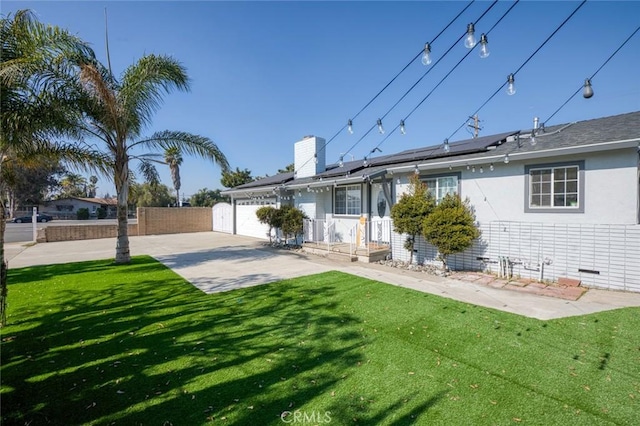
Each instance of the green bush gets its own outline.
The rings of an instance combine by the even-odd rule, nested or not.
[[[77,212],[77,219],[80,220],[88,220],[90,216],[89,209],[87,208],[79,208]]]
[[[480,232],[475,223],[475,216],[468,199],[463,202],[457,194],[447,194],[434,209],[432,213],[424,219],[423,228],[423,234],[426,240],[437,248],[441,260],[445,271],[447,270],[447,264],[446,260],[448,255],[461,252],[472,246],[474,240],[480,236]]]
[[[282,224],[282,220],[283,216],[281,210],[271,206],[263,206],[256,210],[256,215],[260,223],[267,224],[269,227],[268,235],[271,242],[271,236],[273,228],[280,228]]]
[[[281,229],[286,239],[290,237],[296,238],[296,245],[299,236],[303,234],[303,225],[304,221],[307,217],[305,213],[301,210],[292,206],[285,205],[281,207],[282,220]]]
[[[107,210],[103,208],[99,208],[96,210],[97,218],[99,219],[103,219],[107,217]]]
[[[408,192],[403,194],[400,199],[391,209],[391,217],[393,221],[394,231],[401,234],[409,234],[404,244],[404,248],[410,252],[410,258],[409,263],[412,263],[416,236],[422,232],[424,220],[433,210],[436,203],[434,197],[428,192],[427,187],[417,176],[412,176]]]

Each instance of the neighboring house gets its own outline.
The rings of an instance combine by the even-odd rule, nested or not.
[[[254,210],[263,205],[294,204],[315,221],[305,232],[309,241],[352,241],[366,234],[366,242],[389,243],[394,259],[408,260],[409,254],[403,247],[404,236],[391,232],[390,208],[408,188],[410,176],[418,174],[438,200],[452,191],[471,201],[482,236],[472,248],[449,259],[451,269],[489,270],[498,273],[549,280],[565,277],[580,279],[587,286],[640,292],[640,111],[626,114],[542,128],[534,124],[534,129],[509,131],[505,133],[404,151],[400,153],[340,164],[325,165],[324,139],[310,136],[295,144],[295,173],[285,173],[222,192],[232,197],[232,212],[235,218],[231,232],[266,238],[266,227],[257,222]],[[420,237],[417,246],[416,262],[432,262],[438,253]],[[367,224],[365,233],[358,233],[360,222]]]
[[[91,198],[71,197],[51,201],[45,204],[43,211],[56,217],[60,218],[75,219],[79,209],[84,208],[88,209],[91,217],[96,217],[98,208],[104,209],[107,213],[107,218],[116,218],[117,202],[117,198]]]

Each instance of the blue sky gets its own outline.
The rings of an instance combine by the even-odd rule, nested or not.
[[[255,175],[271,175],[293,161],[293,144],[307,134],[331,138],[377,94],[468,2],[445,1],[383,2],[338,2],[94,1],[60,2],[2,1],[2,15],[30,7],[43,22],[61,26],[91,43],[99,58],[106,62],[104,35],[104,8],[108,11],[111,62],[116,76],[145,53],[170,54],[184,64],[192,81],[191,92],[169,94],[147,133],[166,129],[187,131],[212,138],[226,155],[232,167],[247,168]],[[483,135],[531,127],[534,115],[545,121],[609,56],[640,24],[640,1],[588,1],[516,76],[517,94],[508,97],[502,89],[479,113]],[[406,121],[407,135],[396,132],[380,145],[384,154],[440,143],[467,120],[579,5],[576,1],[521,1],[489,34],[490,57],[481,60],[476,48]],[[384,128],[391,130],[428,94],[467,52],[461,41],[393,110],[389,109],[428,70],[418,59],[354,121],[354,135],[343,132],[327,145],[327,163],[335,162],[385,113]],[[589,101],[578,95],[550,121],[549,125],[640,110],[640,32],[592,80],[595,95]],[[203,188],[220,188],[220,168],[204,161],[186,157],[181,169],[183,193],[188,196]],[[443,54],[492,3],[478,0],[432,44],[433,66]],[[476,35],[489,30],[513,3],[501,0],[476,24]],[[374,130],[350,151],[360,159],[385,138]],[[113,186],[101,177],[97,194],[114,193]],[[470,134],[463,127],[450,141],[469,138]],[[160,170],[163,183],[172,186],[167,167]]]

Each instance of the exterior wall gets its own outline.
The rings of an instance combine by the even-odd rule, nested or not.
[[[480,173],[478,164],[475,173],[465,167],[451,172],[461,172],[461,194],[463,198],[469,197],[483,235],[474,247],[461,254],[449,257],[449,264],[452,269],[485,270],[496,272],[499,257],[507,257],[513,262],[513,274],[534,279],[539,278],[541,262],[544,280],[555,280],[561,277],[579,278],[585,286],[640,292],[640,227],[637,223],[638,209],[638,161],[635,149],[627,149],[575,157],[556,157],[546,160],[494,164],[494,170],[490,171],[488,165],[483,165],[484,173]],[[584,161],[584,213],[532,213],[525,210],[525,166],[566,161]],[[434,261],[437,255],[435,248],[419,237],[416,243],[415,261],[419,263]],[[392,233],[392,251],[395,259],[407,261],[410,254],[402,247],[406,236]],[[396,200],[408,189],[408,173],[395,180]],[[422,175],[445,173],[447,171],[433,171]]]
[[[103,238],[115,238],[117,235],[117,225],[112,224],[106,225],[63,225],[59,226],[51,225],[45,228],[38,230],[37,242],[52,242],[78,240],[98,239]],[[128,224],[128,232],[129,236],[133,236],[138,235],[138,224]]]
[[[151,207],[137,208],[138,226],[138,235],[152,235],[212,231],[212,208],[205,207],[201,208],[197,207],[181,208]]]
[[[628,224],[637,224],[638,189],[637,184],[637,155],[633,149],[586,155],[579,157],[557,157],[532,161],[525,163],[495,164],[494,172],[488,171],[488,166],[484,165],[484,173],[480,174],[478,165],[475,173],[462,169],[461,194],[464,198],[468,197],[476,210],[476,218],[481,223],[498,220],[555,223]],[[584,179],[584,196],[585,204],[584,213],[538,213],[525,211],[525,165],[530,165],[583,160],[585,164]]]
[[[581,280],[583,286],[615,290],[640,292],[640,225],[557,224],[522,222],[494,221],[479,225],[482,235],[472,248],[460,254],[449,256],[448,263],[452,270],[481,270],[498,274],[498,261],[500,257],[508,257],[513,264],[513,275],[537,280],[540,276],[540,263],[543,263],[542,279],[554,281],[561,277],[567,277]],[[417,252],[413,260],[419,264],[434,262],[438,251],[420,236],[416,242]],[[394,259],[408,262],[409,254],[403,247],[404,236],[392,233],[392,251]]]
[[[296,178],[310,177],[325,171],[326,167],[326,159],[325,140],[322,138],[312,136],[295,143],[294,148],[294,167],[296,174]],[[317,154],[317,163],[314,159],[314,154]]]
[[[61,200],[56,200],[49,202],[46,206],[38,210],[46,214],[50,214],[55,217],[62,218],[75,218],[78,210],[86,207],[91,215],[95,215],[98,208],[102,207],[102,204],[76,199],[63,199]],[[116,207],[115,205],[105,205],[104,207],[107,211],[108,217],[115,217]]]

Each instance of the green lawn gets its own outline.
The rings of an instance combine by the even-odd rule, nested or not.
[[[632,308],[561,320],[539,321],[333,272],[215,295],[205,295],[150,257],[135,257],[131,265],[114,267],[107,260],[10,270],[9,326],[2,330],[2,424],[53,424],[192,425],[208,423],[254,425],[282,425],[281,413],[291,412],[286,424],[446,424],[638,424],[640,420],[640,309]]]

